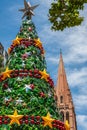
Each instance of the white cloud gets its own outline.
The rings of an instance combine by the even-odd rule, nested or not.
[[[76,95],[74,97],[74,102],[76,110],[77,111],[81,112],[79,113],[84,113],[87,109],[87,94],[82,93],[84,94],[80,93],[82,94]]]
[[[87,68],[86,67],[84,68],[76,69],[72,70],[74,69],[67,70],[68,72],[67,71],[68,75],[68,81],[71,87],[72,86],[74,87],[78,86],[78,88],[82,88],[80,87],[85,86],[87,85]]]
[[[81,129],[86,130],[87,130],[87,116],[85,115],[78,115],[77,118],[78,122],[77,125],[79,126],[79,130],[83,130]]]
[[[50,49],[50,55],[53,51],[51,50],[55,49],[55,52],[58,52],[59,50],[59,48],[63,48],[63,50],[65,54],[63,57],[64,57],[64,62],[68,64],[69,63],[83,63],[87,61],[87,57],[86,59],[87,55],[87,32],[86,27],[87,25],[85,25],[78,27],[73,32],[72,29],[69,33],[67,30],[63,32],[53,32],[50,30],[50,26],[46,24],[42,27],[44,28],[39,32],[40,36],[41,37],[43,42],[48,44],[46,44],[48,49],[49,47]],[[55,61],[56,64],[57,61],[55,60],[57,60],[55,56],[54,57],[50,56],[49,56],[48,60],[51,61]]]
[[[57,64],[58,62],[59,61],[57,55],[56,57],[50,56],[52,57],[48,56],[47,59],[47,61],[51,62],[53,64]]]

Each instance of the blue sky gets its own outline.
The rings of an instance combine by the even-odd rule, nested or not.
[[[40,4],[40,5],[35,11],[34,9],[35,15],[35,17],[33,17],[33,21],[35,24],[38,35],[43,43],[44,48],[46,52],[45,56],[46,58],[47,63],[48,71],[56,84],[58,68],[59,58],[60,48],[62,49],[63,57],[65,65],[65,67],[67,75],[67,79],[71,90],[74,103],[76,112],[78,130],[83,130],[81,129],[87,130],[87,15],[86,17],[87,11],[87,6],[85,6],[85,10],[80,14],[85,17],[84,21],[80,26],[64,30],[63,32],[60,31],[54,32],[50,30],[50,23],[47,16],[48,14],[48,10],[52,1],[53,0],[33,0],[35,1],[30,0],[31,5]],[[4,0],[0,1],[0,40],[5,48],[7,51],[7,49],[15,38],[17,33],[18,33],[20,26],[22,22],[21,17],[22,17],[22,13],[17,10],[22,7],[23,7],[23,0]]]

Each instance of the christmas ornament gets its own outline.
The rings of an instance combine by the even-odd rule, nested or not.
[[[43,92],[41,92],[39,93],[40,97],[43,97],[44,99],[45,95]]]
[[[30,27],[27,29],[30,31],[32,31],[32,28]]]
[[[3,86],[4,89],[7,89],[8,88],[8,84],[6,82]]]
[[[18,123],[16,124],[20,125],[20,121],[19,121],[22,117],[23,119],[23,115],[18,115],[17,110],[15,110],[13,115],[8,115],[9,118],[11,118],[10,125],[15,124],[13,123]]]
[[[41,79],[46,79],[44,80],[48,81],[49,73],[48,75],[45,69],[43,70],[45,71],[39,71],[41,75]]]
[[[4,101],[6,106],[10,105],[9,104],[12,100],[12,98],[6,97],[5,97]]]
[[[23,60],[22,65],[22,67],[25,67],[25,62]]]
[[[46,126],[50,126],[48,127],[52,128],[52,122],[56,119],[52,119],[50,114],[49,111],[46,117],[42,116],[42,118],[44,121],[44,127]]]
[[[6,104],[6,102],[8,102],[12,101],[12,98],[7,97],[6,96],[4,100]]]
[[[28,53],[27,55],[26,53],[22,55],[22,59],[24,59],[28,58]]]
[[[15,51],[14,56],[17,57],[17,53]]]
[[[36,44],[35,45],[41,49],[42,48],[42,44],[39,38],[38,39],[34,39],[34,40]]]
[[[24,101],[23,100],[22,101],[20,97],[17,101],[16,99],[16,105],[20,104]]]
[[[13,44],[14,48],[16,45],[20,45],[20,40],[21,42],[22,38],[18,38],[18,35],[14,41],[13,39]]]
[[[33,88],[31,88],[31,84],[29,85],[25,84],[25,87],[26,93]]]
[[[26,107],[28,105],[25,103],[23,103],[23,107]]]
[[[10,54],[11,50],[11,48],[8,48],[8,54]]]
[[[48,93],[49,98],[50,97],[52,96],[52,95],[50,91]]]
[[[14,70],[9,70],[8,67],[7,67],[4,73],[3,71],[1,74],[2,76],[2,80],[5,80],[8,76],[10,79],[10,75],[13,71]]]
[[[28,33],[24,32],[24,36],[25,35]]]
[[[34,84],[30,84],[31,89],[34,89],[35,85],[34,87]]]
[[[66,130],[70,130],[70,126],[68,122],[68,120],[66,120],[65,125],[64,123]]]
[[[25,53],[29,56],[31,56],[31,52],[27,52]]]
[[[17,81],[21,81],[22,80],[19,76],[17,79]]]
[[[22,18],[23,19],[26,15],[28,19],[31,19],[31,16],[34,15],[33,10],[39,5],[31,6],[29,2],[27,4],[26,0],[24,0],[24,6],[26,6],[22,9],[19,9],[20,12],[21,10],[24,14]]]
[[[12,90],[12,88],[8,88],[8,89],[4,91],[8,92],[11,92]]]

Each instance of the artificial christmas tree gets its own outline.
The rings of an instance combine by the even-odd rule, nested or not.
[[[62,117],[61,116],[58,111],[56,104],[55,96],[54,91],[54,85],[52,80],[46,70],[46,64],[44,56],[44,49],[35,29],[35,27],[31,19],[31,17],[33,14],[33,9],[34,9],[39,5],[33,6],[32,6],[24,0],[24,2],[25,8],[19,10],[24,12],[23,18],[26,17],[26,19],[22,21],[22,26],[20,27],[20,31],[17,35],[15,41],[14,39],[11,45],[11,46],[8,50],[9,55],[9,59],[7,65],[6,71],[1,73],[0,78],[0,129],[13,130],[51,130],[49,129],[55,130],[59,129],[60,130],[64,130],[69,128],[67,124],[65,124],[60,121]]]

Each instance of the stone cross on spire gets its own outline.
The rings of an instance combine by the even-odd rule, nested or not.
[[[22,19],[25,17],[27,17],[27,19],[31,19],[31,16],[35,14],[34,13],[33,10],[39,5],[31,6],[30,3],[25,0],[24,1],[24,8],[18,10],[21,11],[24,13]]]

